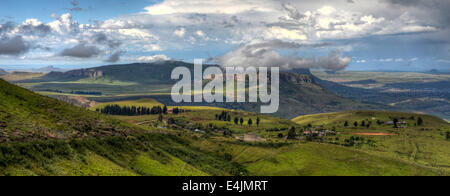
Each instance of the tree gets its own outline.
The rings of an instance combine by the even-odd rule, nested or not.
[[[260,123],[260,119],[261,118],[257,117],[256,122],[256,123],[259,128]]]
[[[240,118],[240,125],[243,125],[244,121],[244,119],[242,118]]]
[[[159,114],[158,120],[159,122],[163,122],[163,118],[162,114]]]
[[[446,139],[449,140],[450,140],[450,131],[447,131],[446,134]]]
[[[366,126],[365,121],[362,121],[361,124],[362,127]]]
[[[179,114],[180,113],[180,109],[178,108],[174,108],[173,110],[173,114]]]
[[[168,109],[167,106],[164,106],[163,109],[163,113],[166,114],[168,113]]]
[[[354,127],[358,127],[358,122],[354,122]]]
[[[248,125],[251,126],[252,126],[253,122],[251,118],[248,120]]]
[[[394,128],[398,128],[398,123],[399,121],[396,117],[393,121],[394,125]]]
[[[377,120],[376,124],[377,122],[377,126],[378,125],[384,124],[379,120]]]
[[[284,136],[281,132],[279,135],[278,133],[278,138],[283,138]]]
[[[344,126],[346,127],[350,126],[349,125],[348,121],[345,121]]]
[[[237,126],[239,123],[239,118],[237,117],[234,118],[234,122]]]
[[[417,124],[418,126],[422,126],[423,125],[423,121],[422,117],[418,117]]]
[[[295,127],[291,127],[291,128],[288,133],[287,139],[296,139],[296,135],[297,137]]]
[[[229,114],[227,117],[227,121],[230,122],[231,122],[231,116]]]

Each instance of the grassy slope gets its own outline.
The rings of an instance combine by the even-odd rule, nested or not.
[[[445,121],[436,117],[427,115],[393,112],[356,111],[350,112],[342,112],[301,116],[292,120],[301,125],[311,124],[315,126],[319,125],[325,128],[330,129],[334,128],[341,133],[337,142],[332,138],[327,138],[329,142],[339,144],[353,136],[352,133],[370,132],[375,133],[386,133],[395,134],[392,136],[358,136],[370,140],[374,141],[374,144],[368,145],[363,145],[356,147],[360,150],[376,156],[400,159],[416,164],[447,171],[450,171],[450,141],[445,138],[446,132],[450,131],[450,125]],[[378,120],[385,121],[390,121],[394,118],[397,118],[408,123],[407,128],[395,128],[391,125],[378,125],[374,122]],[[369,128],[359,126],[354,128],[353,124],[356,120],[360,125],[362,121],[372,121],[371,127]],[[414,126],[419,116],[424,119],[424,126]],[[350,127],[344,127],[344,121],[349,121]],[[414,116],[414,120],[410,119]]]
[[[212,155],[208,155],[185,146],[187,142],[178,137],[167,136],[151,133],[150,129],[141,128],[92,112],[46,97],[41,96],[29,91],[0,80],[0,175],[137,175],[205,175],[204,169],[210,174],[221,175],[229,175],[229,171],[209,169],[211,164],[206,164],[215,161],[216,167],[233,169],[234,166]],[[189,161],[194,164],[202,164],[207,166],[197,165],[193,166],[184,161]],[[192,156],[203,157],[194,161]]]
[[[317,143],[281,143],[267,144],[249,143],[229,141],[224,139],[216,138],[200,142],[196,144],[199,148],[231,154],[233,160],[244,165],[248,170],[250,175],[263,176],[309,176],[313,175],[317,176],[332,175],[356,176],[379,175],[448,175],[448,173],[436,169],[432,169],[399,159],[376,156],[369,154],[359,150],[333,145]]]
[[[129,127],[125,126],[119,121],[108,118],[93,112],[87,112],[86,110],[58,101],[54,99],[38,95],[30,91],[10,84],[0,79],[0,141],[14,141],[44,139],[66,139],[74,137],[112,135],[119,135],[130,131]]]
[[[278,140],[266,143],[250,143],[240,142],[232,138],[210,135],[197,134],[184,130],[156,129],[152,123],[154,116],[145,116],[127,119],[136,125],[134,126],[48,98],[37,95],[31,92],[0,81],[2,135],[10,141],[0,143],[0,175],[354,175],[436,175],[447,174],[429,167],[418,166],[413,162],[394,157],[384,157],[364,152],[363,150],[347,148],[334,145],[315,143],[301,143]],[[176,117],[199,123],[224,123],[219,121],[214,122],[214,115],[221,110],[202,108]],[[262,116],[264,126],[291,126],[293,122],[272,117]],[[263,127],[244,127],[224,124],[236,130],[262,132]],[[257,117],[252,113],[235,111],[234,115],[242,115],[246,117]],[[87,137],[73,132],[83,130]],[[58,141],[51,135],[62,136]],[[36,132],[30,136],[26,134]]]
[[[230,138],[224,138],[219,135],[195,140],[192,145],[202,150],[231,156],[232,160],[245,166],[250,175],[446,175],[445,171],[440,170],[433,167],[428,167],[422,164],[399,157],[386,156],[386,154],[367,153],[364,149],[341,147],[341,146],[310,142],[306,143],[288,142],[273,137],[280,133],[286,134],[286,131],[274,132],[267,132],[266,129],[278,128],[296,126],[293,122],[269,116],[259,115],[248,112],[211,109],[204,108],[201,110],[196,110],[178,115],[169,114],[163,118],[173,117],[179,121],[185,121],[205,126],[211,123],[219,127],[226,127],[234,131],[235,135],[252,132],[268,139],[268,143],[251,143],[239,142]],[[231,112],[232,117],[236,116],[255,119],[257,115],[262,119],[260,128],[254,125],[250,127],[247,125],[242,126],[231,123],[215,120],[215,114],[219,114],[223,110]],[[157,122],[157,115],[153,116],[138,116],[134,117],[122,116],[115,116],[119,119],[146,127],[165,126]],[[140,106],[144,100],[134,102],[134,106]],[[430,117],[431,119],[435,119],[437,124],[443,123],[439,119]],[[427,116],[423,116],[425,121],[432,122]],[[445,160],[445,154],[441,154],[440,160]],[[367,119],[367,116],[362,115],[361,119]],[[324,119],[320,119],[313,122],[320,122]],[[379,114],[386,114],[383,112],[376,112]],[[431,143],[441,141],[428,141]],[[393,149],[399,146],[393,145]],[[332,118],[336,117],[331,114]]]

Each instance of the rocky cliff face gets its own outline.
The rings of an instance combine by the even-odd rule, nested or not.
[[[46,75],[46,77],[53,78],[77,78],[96,77],[104,77],[104,72],[100,70],[92,69],[82,69],[78,70],[74,70],[65,72],[50,72],[50,73]]]

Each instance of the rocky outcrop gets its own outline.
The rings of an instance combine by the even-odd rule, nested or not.
[[[97,102],[89,100],[88,98],[80,96],[62,96],[58,97],[59,100],[84,108],[88,108],[93,107],[98,104],[97,103]]]

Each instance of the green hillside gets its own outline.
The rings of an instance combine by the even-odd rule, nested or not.
[[[44,139],[67,139],[75,137],[96,136],[111,136],[124,134],[130,132],[130,128],[125,126],[119,121],[103,117],[96,113],[88,112],[83,109],[58,101],[54,99],[38,95],[30,91],[10,84],[0,79],[0,141],[24,141]]]
[[[449,161],[444,138],[435,132],[425,133],[420,148],[412,156],[399,140],[387,140],[391,146],[384,146],[384,141],[374,143],[380,147],[379,151],[368,150],[366,145],[349,147],[322,140],[287,140],[277,136],[281,133],[287,136],[289,127],[295,126],[298,131],[302,126],[288,120],[242,111],[203,107],[185,107],[186,112],[179,114],[168,114],[163,116],[163,122],[159,121],[158,115],[138,116],[106,116],[61,102],[54,99],[42,96],[0,80],[0,126],[1,139],[0,144],[0,175],[83,175],[106,176],[111,175],[130,176],[134,175],[165,176],[186,176],[217,175],[221,176],[256,175],[449,175],[448,171],[445,167]],[[241,125],[216,119],[216,115],[222,112],[247,119],[261,118],[261,125],[245,123]],[[258,135],[263,140],[253,141],[242,140],[238,137],[249,133]],[[155,104],[154,100],[147,99],[127,102],[126,105]],[[440,153],[430,154],[429,150],[436,150],[437,145],[442,147]],[[174,118],[175,124],[168,124],[168,118]],[[225,134],[221,130],[231,130],[233,135]],[[397,156],[393,156],[392,152],[399,152]],[[345,134],[338,136],[345,138]]]
[[[239,165],[235,165],[216,155],[190,148],[187,141],[175,135],[155,133],[160,131],[136,126],[49,98],[42,96],[0,80],[0,175],[208,175],[231,175],[233,170],[239,170]],[[198,165],[193,166],[185,161]]]
[[[373,155],[389,158],[401,159],[425,166],[450,171],[450,124],[440,118],[428,115],[408,113],[377,111],[350,111],[348,112],[342,112],[301,116],[292,120],[304,127],[313,127],[304,129],[329,130],[336,130],[339,134],[335,136],[319,138],[321,141],[332,144],[352,147]],[[393,125],[395,121],[399,121],[397,125]]]

